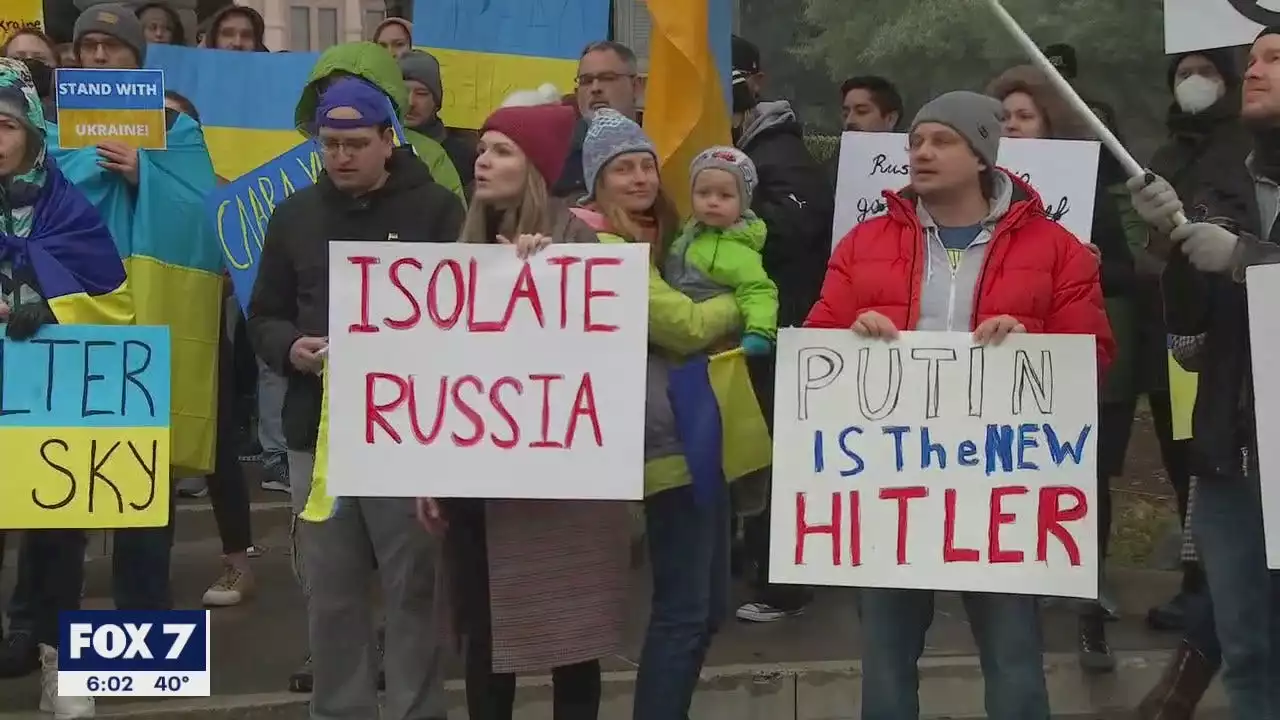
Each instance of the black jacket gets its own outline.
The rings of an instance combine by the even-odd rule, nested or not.
[[[589,123],[581,117],[575,125],[572,142],[560,177],[551,190],[552,196],[568,200],[571,203],[575,203],[586,194],[586,190],[582,159],[583,145]]]
[[[296,192],[278,207],[270,219],[248,311],[248,332],[256,353],[272,369],[288,379],[282,416],[286,444],[292,450],[309,451],[315,448],[323,388],[318,376],[296,370],[289,361],[290,348],[300,336],[328,336],[329,291],[327,242],[331,239],[381,241],[396,239],[407,242],[455,242],[459,237],[465,210],[456,195],[434,182],[426,166],[407,149],[398,149],[389,162],[390,177],[382,188],[358,198],[340,192],[323,172],[315,185]]]
[[[467,200],[470,201],[474,183],[474,168],[477,157],[478,139],[473,131],[447,127],[438,117],[430,123],[410,128],[434,140],[440,144],[449,158],[459,177]]]
[[[736,144],[751,158],[757,169],[759,184],[754,193],[752,209],[766,223],[767,233],[763,254],[764,267],[779,288],[779,327],[800,325],[819,295],[831,250],[834,207],[834,189],[827,172],[813,157],[804,142],[802,128],[787,101],[770,101],[758,104],[748,115]]]
[[[1136,280],[1133,256],[1129,246],[1120,207],[1108,191],[1111,186],[1124,183],[1126,178],[1122,167],[1109,150],[1103,147],[1100,152],[1091,230],[1091,240],[1101,253],[1101,281],[1104,297],[1130,296],[1134,291]]]

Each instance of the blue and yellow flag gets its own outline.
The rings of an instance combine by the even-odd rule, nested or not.
[[[57,150],[57,125],[47,125],[50,152],[68,180],[80,190],[101,215],[111,233],[124,264],[137,324],[170,327],[172,382],[170,463],[181,469],[202,474],[212,472],[216,417],[216,386],[223,280],[223,254],[204,211],[205,198],[217,184],[200,127],[189,116],[178,114],[168,130],[168,150],[139,152],[139,182],[136,188],[118,174],[100,167],[95,149]]]
[[[685,216],[689,211],[689,165],[698,153],[711,146],[731,144],[731,47],[732,9],[731,0],[648,0],[647,5],[652,21],[649,71],[645,94],[644,129],[658,149],[663,182]]]

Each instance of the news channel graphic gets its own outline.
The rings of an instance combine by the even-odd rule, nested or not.
[[[144,611],[104,611],[62,612],[59,617],[60,633],[58,687],[61,697],[206,697],[210,695],[210,654],[209,613],[202,610]]]

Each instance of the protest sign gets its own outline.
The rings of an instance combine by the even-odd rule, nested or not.
[[[165,149],[167,140],[164,100],[164,75],[160,70],[113,70],[60,68],[56,72],[56,96],[59,130],[59,146],[64,149],[89,147],[108,141],[121,143],[138,149]]]
[[[1166,53],[1174,54],[1212,48],[1250,44],[1265,26],[1280,25],[1280,3],[1275,0],[1164,0],[1164,24]]]
[[[1061,224],[1083,242],[1090,242],[1100,142],[1084,141],[1003,138],[1000,145],[997,163],[1025,180],[1041,195],[1047,215]],[[854,225],[884,213],[887,209],[882,193],[886,190],[899,190],[910,184],[907,135],[899,133],[844,132],[841,142],[832,245],[833,249]]]
[[[1280,265],[1262,265],[1248,268],[1246,276],[1249,317],[1249,337],[1252,360],[1253,404],[1258,442],[1257,466],[1252,470],[1260,476],[1268,568],[1280,570],[1280,445],[1271,440],[1280,434],[1280,378],[1275,377],[1274,369],[1280,360],[1280,318],[1272,309],[1280,299]]]
[[[97,528],[157,527],[168,523],[170,487],[170,339],[167,327],[55,325],[42,328],[32,340],[17,342],[0,338],[0,457],[4,457],[5,471],[0,483],[0,529]]]
[[[9,38],[18,32],[25,29],[43,30],[43,0],[4,0],[0,5],[0,44],[7,42]]]
[[[638,499],[642,496],[649,259],[646,247],[634,245],[555,245],[523,262],[511,247],[450,243],[334,242],[329,245],[330,281],[328,490],[331,495],[471,497],[566,499]]]
[[[776,379],[770,566],[772,583],[991,592],[1096,598],[1099,566],[1096,511],[1097,381],[1095,339],[1089,336],[1013,334],[998,347],[974,346],[968,333],[903,333],[895,343],[863,339],[848,330],[781,330]]]

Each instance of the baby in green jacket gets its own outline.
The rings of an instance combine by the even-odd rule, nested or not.
[[[717,146],[703,151],[693,161],[690,172],[693,216],[685,225],[666,258],[663,274],[667,282],[699,302],[724,293],[732,293],[743,316],[745,331],[740,345],[748,355],[768,355],[772,350],[777,334],[778,288],[765,271],[761,254],[766,238],[766,224],[750,210],[752,195],[758,182],[755,166],[746,154],[736,148]]]

